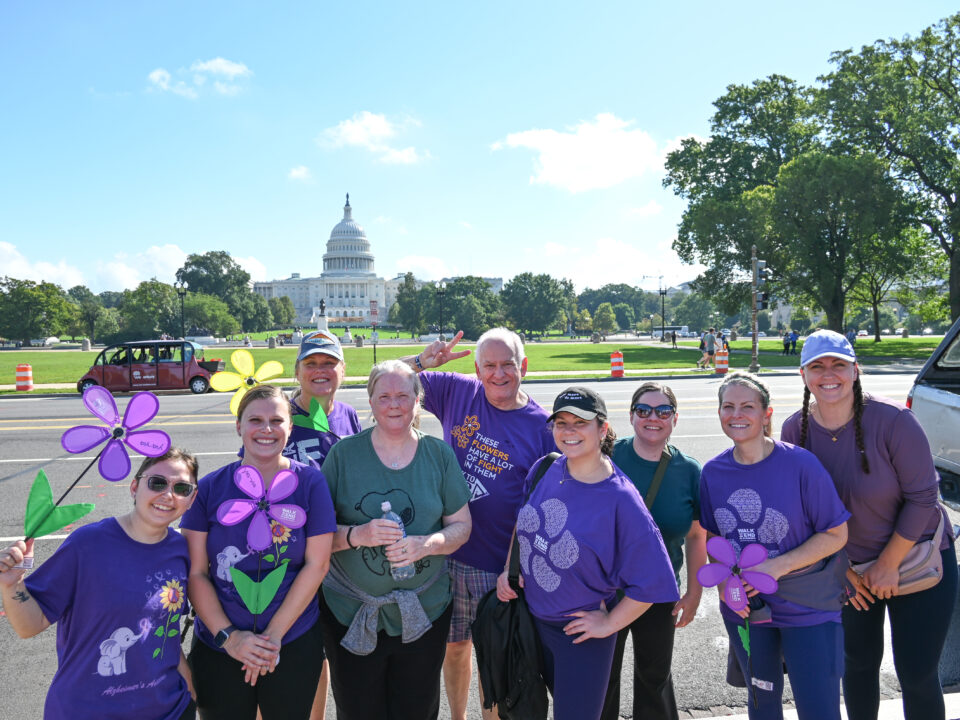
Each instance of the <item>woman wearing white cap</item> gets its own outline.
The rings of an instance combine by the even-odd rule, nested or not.
[[[901,404],[862,392],[854,349],[846,338],[834,331],[820,330],[809,336],[801,351],[801,374],[805,384],[803,408],[784,421],[781,439],[810,449],[827,468],[847,509],[851,512],[847,552],[853,564],[876,561],[861,575],[851,570],[847,576],[857,592],[843,611],[845,662],[843,686],[849,720],[876,720],[879,706],[879,673],[883,652],[884,615],[889,612],[895,668],[901,686],[905,720],[935,720],[946,715],[937,668],[957,592],[957,562],[948,523],[938,501],[938,481],[927,439],[912,412]],[[899,566],[915,543],[942,537],[937,548],[942,555],[943,577],[936,586],[910,594],[901,594]],[[940,530],[942,519],[948,531]]]

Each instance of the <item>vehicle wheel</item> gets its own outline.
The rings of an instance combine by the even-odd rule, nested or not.
[[[95,381],[91,379],[87,379],[80,383],[78,387],[78,391],[82,394],[89,388],[98,385]]]
[[[191,379],[189,387],[192,393],[197,394],[203,394],[207,392],[209,388],[209,381],[205,378],[201,376],[198,376]]]

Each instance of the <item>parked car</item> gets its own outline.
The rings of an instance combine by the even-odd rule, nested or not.
[[[223,360],[207,361],[202,359],[203,347],[193,342],[180,340],[148,340],[128,342],[107,347],[97,357],[92,367],[76,384],[80,393],[92,385],[100,385],[111,391],[190,389],[193,393],[200,394],[209,391],[211,375],[224,367]]]
[[[912,409],[924,429],[929,440],[935,464],[940,474],[941,491],[945,500],[949,501],[954,507],[960,509],[960,320],[957,320],[945,335],[943,340],[927,361],[918,375],[908,395],[907,404]]]
[[[869,336],[867,331],[865,330],[859,330],[857,333],[857,337],[867,337]]]

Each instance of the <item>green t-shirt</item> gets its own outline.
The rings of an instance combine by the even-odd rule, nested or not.
[[[342,439],[332,447],[322,466],[335,507],[338,525],[360,525],[382,516],[381,503],[390,500],[393,512],[400,516],[409,535],[427,535],[442,529],[442,517],[451,515],[466,505],[470,498],[470,492],[453,450],[441,440],[418,432],[419,442],[413,461],[405,468],[394,470],[383,465],[373,448],[370,428],[356,435]],[[427,556],[415,563],[416,575],[400,584],[393,580],[382,547],[361,547],[337,552],[334,557],[353,582],[370,595],[381,596],[397,588],[417,589],[443,568],[444,556]],[[445,574],[419,596],[428,618],[433,622],[443,613],[450,601],[449,577]],[[329,589],[325,584],[322,588],[328,606],[342,625],[349,625],[361,604]],[[397,604],[384,605],[379,611],[378,628],[393,636],[401,635],[400,613]]]
[[[652,507],[648,508],[660,531],[679,584],[679,572],[683,563],[683,544],[694,520],[698,520],[700,512],[699,499],[699,485],[701,466],[698,461],[682,453],[671,445],[669,449],[672,456]],[[630,478],[644,499],[649,489],[659,462],[646,460],[638,456],[633,447],[633,436],[616,441],[612,457],[614,463]]]

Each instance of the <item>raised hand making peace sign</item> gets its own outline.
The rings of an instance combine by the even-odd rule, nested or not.
[[[417,371],[439,367],[450,361],[470,355],[471,350],[454,351],[455,347],[463,336],[463,332],[459,330],[449,343],[439,339],[428,345],[419,355],[404,359]]]

